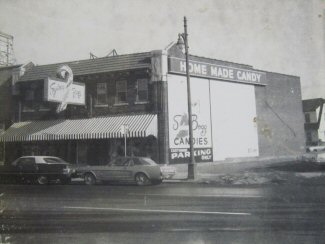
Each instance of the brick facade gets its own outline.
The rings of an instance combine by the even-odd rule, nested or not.
[[[257,86],[255,88],[257,111],[257,119],[259,147],[261,156],[275,156],[296,155],[303,152],[305,149],[304,118],[302,110],[301,90],[299,77],[267,72],[267,85],[263,87]]]

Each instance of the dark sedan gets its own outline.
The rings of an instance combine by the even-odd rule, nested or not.
[[[63,184],[67,184],[71,182],[71,177],[74,172],[75,171],[70,168],[69,164],[62,159],[57,157],[47,156],[25,156],[19,158],[10,164],[6,165],[0,167],[0,177],[1,181],[8,182],[36,183],[41,184],[46,184],[50,182],[59,180]]]

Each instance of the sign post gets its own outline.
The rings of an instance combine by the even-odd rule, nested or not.
[[[128,124],[123,124],[120,129],[122,134],[124,134],[124,148],[125,146],[124,154],[126,158],[127,155],[127,145],[126,143],[128,142],[126,142],[128,130],[129,130]]]

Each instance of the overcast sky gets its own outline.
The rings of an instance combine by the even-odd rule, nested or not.
[[[55,0],[0,0],[0,31],[14,36],[14,51],[18,63],[25,63],[32,60],[36,65],[70,61],[89,58],[89,51],[101,58],[106,55],[113,49],[117,49],[118,54],[124,54],[163,49],[170,43],[177,40],[177,34],[183,31],[183,16],[187,15],[189,37],[190,53],[196,55],[223,60],[252,65],[257,69],[300,76],[301,80],[303,98],[325,97],[325,50],[324,46],[325,6],[325,0],[202,0],[198,1],[180,0]]]

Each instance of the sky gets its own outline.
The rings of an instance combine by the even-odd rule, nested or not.
[[[300,77],[303,99],[319,97],[325,97],[325,0],[183,0],[51,0],[0,0],[0,31],[12,35],[14,39],[14,50],[17,63],[22,64],[30,61],[38,65],[71,61],[89,58],[90,52],[99,57],[105,56],[114,49],[120,54],[143,52],[166,48],[172,41],[176,42],[178,33],[183,32],[183,17],[187,16],[189,39],[189,52],[194,55],[251,65],[256,69],[292,75]]]

